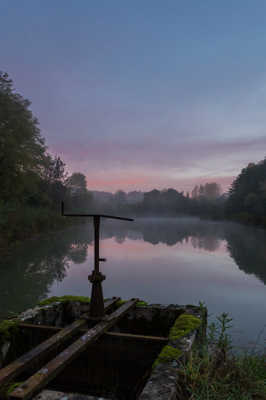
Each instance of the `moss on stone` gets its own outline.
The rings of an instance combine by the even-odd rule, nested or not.
[[[66,295],[60,297],[54,296],[46,299],[37,304],[40,306],[42,306],[49,305],[56,302],[61,302],[74,301],[84,303],[90,303],[90,299],[89,297],[79,296]],[[147,304],[148,303],[140,299],[140,301],[136,303],[136,306],[146,306]],[[118,306],[120,306],[124,304],[128,300],[120,300],[115,304]]]
[[[49,305],[53,303],[58,302],[64,303],[65,302],[72,301],[84,303],[90,303],[90,298],[88,297],[82,296],[78,296],[67,295],[59,297],[55,296],[46,299],[40,302],[38,305],[41,306]]]
[[[6,395],[7,395],[11,394],[13,390],[14,390],[24,382],[15,382],[11,384],[8,386],[8,387],[6,391]]]
[[[169,340],[175,340],[186,335],[193,330],[197,329],[201,324],[201,319],[193,315],[187,313],[183,313],[182,315],[177,318],[174,324],[170,330],[169,336]]]
[[[147,302],[140,300],[142,301],[137,302],[136,305],[137,307],[142,306],[146,306],[149,304]]]
[[[182,355],[182,351],[180,349],[172,347],[173,346],[167,345],[165,346],[164,346],[159,355],[153,364],[153,368],[157,366],[158,364],[163,363],[172,362],[170,361],[178,360],[178,358]]]
[[[120,306],[119,307],[125,303],[126,303],[126,300],[121,300],[123,299],[120,300],[116,302],[116,306]]]
[[[137,307],[144,306],[148,305],[147,302],[146,302],[142,300],[141,300],[137,302],[136,305]],[[127,300],[121,300],[123,299],[119,300],[116,304],[118,306],[120,306],[124,304],[124,302],[125,304]]]
[[[2,344],[5,342],[10,340],[13,335],[17,333],[18,329],[17,324],[18,326],[18,321],[14,320],[3,320],[0,324],[0,344]]]

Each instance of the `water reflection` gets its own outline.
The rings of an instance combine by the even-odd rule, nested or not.
[[[230,254],[234,261],[238,266],[243,271],[248,274],[253,274],[262,281],[266,285],[266,231],[260,230],[253,228],[247,228],[243,226],[233,225],[231,228],[226,230],[226,238],[228,245],[227,247]]]
[[[49,289],[54,282],[59,282],[63,281],[71,264],[77,264],[82,263],[86,260],[88,243],[92,241],[92,233],[90,230],[85,234],[80,226],[78,229],[70,230],[47,236],[44,239],[32,240],[25,242],[9,255],[1,259],[0,266],[0,318],[7,315],[10,312],[19,312],[38,303],[43,298],[48,297]]]
[[[258,229],[250,228],[231,223],[209,222],[191,218],[169,219],[148,219],[131,222],[103,222],[101,232],[101,245],[102,257],[107,257],[109,262],[102,264],[103,271],[107,276],[104,286],[105,296],[120,295],[125,298],[136,296],[144,298],[148,301],[168,303],[196,303],[200,300],[205,300],[210,310],[216,314],[228,310],[239,321],[238,325],[244,327],[250,338],[255,325],[259,327],[260,317],[255,315],[258,307],[262,310],[266,301],[264,286],[266,282],[266,249],[265,245],[266,233]],[[17,312],[34,305],[41,299],[50,295],[75,294],[88,295],[90,291],[87,276],[92,267],[93,257],[92,245],[93,241],[93,227],[91,223],[73,227],[41,239],[26,242],[10,255],[0,260],[0,318],[6,316],[9,311]],[[245,325],[249,314],[249,328]]]

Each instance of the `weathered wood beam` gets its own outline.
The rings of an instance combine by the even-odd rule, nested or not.
[[[120,319],[131,309],[136,305],[138,299],[132,299],[121,306],[117,310],[100,322],[94,327],[90,329],[82,336],[53,359],[16,389],[9,395],[9,398],[14,399],[21,399],[25,400],[30,399],[33,395],[37,393],[50,381],[56,376],[75,358],[93,342],[98,339],[102,334],[112,326]]]
[[[142,335],[126,333],[114,332],[105,332],[104,335],[112,337],[124,339],[144,341],[157,342],[167,342],[169,338],[165,337],[155,336]],[[45,331],[53,333],[53,332],[57,332],[63,329],[64,328],[50,326],[48,325],[37,325],[24,323],[20,323],[18,326],[23,329],[27,329],[38,332],[39,331]],[[78,331],[82,333],[88,332],[87,331],[87,329],[82,328]]]
[[[167,342],[170,340],[166,337],[152,336],[133,334],[124,333],[114,332],[106,332],[105,335],[108,336],[116,338],[126,339],[133,340],[145,341],[152,342]]]
[[[119,297],[113,297],[113,298],[109,300],[105,300],[104,303],[104,309],[105,313],[111,309],[120,299],[121,301],[121,298]]]
[[[25,370],[35,362],[35,360],[39,360],[43,355],[47,356],[47,353],[49,353],[57,347],[58,345],[63,343],[67,340],[77,332],[84,326],[86,325],[86,319],[79,319],[68,326],[60,330],[55,334],[51,337],[17,359],[16,360],[0,370],[0,388],[5,384],[9,383],[13,379]],[[119,298],[114,298],[105,302],[105,308],[107,310],[119,300]]]

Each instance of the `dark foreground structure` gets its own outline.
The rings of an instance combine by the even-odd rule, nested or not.
[[[62,202],[62,217],[93,217],[94,227],[94,269],[88,279],[92,284],[91,298],[67,296],[44,301],[42,305],[23,313],[15,319],[4,321],[0,324],[0,399],[21,400],[35,399],[42,400],[79,400],[102,400],[106,399],[129,400],[173,400],[175,396],[175,386],[178,370],[178,363],[186,361],[192,348],[205,335],[206,317],[206,310],[200,307],[171,305],[167,306],[149,305],[137,299],[124,301],[116,297],[103,301],[102,282],[106,277],[100,272],[99,263],[106,260],[99,255],[100,229],[100,218],[107,218],[134,221],[123,217],[91,214],[65,214]]]
[[[178,371],[178,364],[188,359],[192,346],[196,346],[204,336],[206,324],[206,310],[197,306],[159,305],[148,305],[135,299],[123,302],[118,298],[104,300],[105,315],[99,320],[90,316],[90,300],[85,298],[65,297],[61,299],[46,301],[46,305],[39,306],[22,313],[18,318],[0,323],[0,399],[77,400],[106,400],[110,399],[125,400],[160,400],[169,400],[175,398],[175,384]]]

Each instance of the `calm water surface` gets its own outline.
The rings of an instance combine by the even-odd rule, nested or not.
[[[205,302],[212,317],[227,311],[234,320],[232,332],[234,343],[240,346],[251,346],[257,341],[263,347],[266,334],[263,330],[266,323],[266,232],[255,228],[250,228],[231,223],[201,221],[193,218],[155,219],[148,218],[129,222],[104,222],[101,226],[101,233],[100,255],[108,259],[106,263],[101,263],[101,268],[106,277],[103,286],[105,297],[120,296],[125,299],[138,297],[152,303],[175,304],[198,304],[200,300]],[[12,312],[18,312],[32,306],[47,296],[59,296],[67,294],[90,296],[90,289],[87,277],[93,266],[93,236],[92,223],[87,223],[36,240],[28,241],[0,261],[0,319]]]

